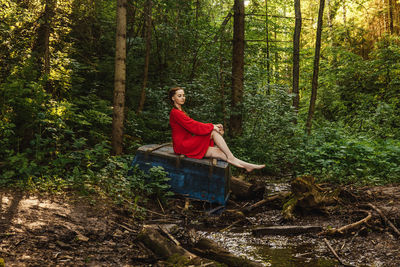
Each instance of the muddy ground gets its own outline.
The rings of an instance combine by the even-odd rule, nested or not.
[[[3,258],[6,266],[156,266],[161,259],[137,240],[137,236],[143,224],[158,223],[178,224],[177,231],[172,233],[184,245],[190,242],[190,233],[209,237],[235,254],[250,258],[267,266],[339,266],[337,261],[322,239],[327,239],[339,255],[345,262],[354,266],[400,266],[400,246],[399,237],[384,223],[376,212],[370,209],[373,216],[368,222],[342,235],[326,236],[313,233],[287,237],[275,236],[255,237],[250,234],[251,227],[259,225],[320,225],[325,229],[336,228],[359,220],[365,217],[368,203],[372,203],[381,209],[396,226],[400,227],[400,186],[353,188],[349,187],[343,190],[340,201],[333,207],[319,213],[311,212],[297,214],[294,222],[283,221],[280,210],[281,203],[277,202],[268,203],[246,217],[235,211],[256,201],[230,199],[226,208],[228,211],[213,215],[208,213],[214,206],[198,201],[187,201],[180,197],[172,198],[165,205],[155,201],[147,204],[148,211],[141,218],[135,217],[129,212],[103,199],[95,199],[75,195],[53,196],[7,190],[0,191],[0,262]],[[284,185],[269,184],[268,191],[280,191]],[[284,249],[284,254],[277,256],[274,252]]]

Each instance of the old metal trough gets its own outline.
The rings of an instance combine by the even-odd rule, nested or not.
[[[175,154],[170,143],[159,145],[155,144],[145,145],[139,148],[133,161],[132,166],[137,165],[141,170],[148,171],[151,167],[160,166],[168,173],[170,188],[171,191],[186,197],[224,205],[229,197],[231,171],[228,163],[224,161],[213,159],[194,159]]]

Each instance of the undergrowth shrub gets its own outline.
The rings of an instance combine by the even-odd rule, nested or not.
[[[275,87],[272,94],[254,94],[246,96],[246,101],[244,105],[245,112],[243,130],[243,136],[230,141],[233,150],[238,157],[249,161],[267,164],[264,171],[275,174],[280,174],[290,172],[293,167],[296,149],[300,143],[302,133],[300,127],[294,123],[296,116],[291,104],[292,99],[290,94],[286,93],[287,88]]]
[[[331,127],[317,128],[311,136],[305,136],[303,141],[297,152],[297,163],[296,170],[298,174],[312,174],[318,177],[323,181],[342,183],[375,184],[383,184],[396,182],[400,182],[400,141],[392,139],[374,139],[364,136],[355,136],[347,134],[343,129]]]

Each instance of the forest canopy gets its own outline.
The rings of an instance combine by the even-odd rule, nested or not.
[[[177,85],[185,88],[187,97],[185,111],[196,120],[223,124],[228,131],[227,140],[238,157],[267,165],[264,172],[274,176],[310,174],[328,182],[381,184],[400,182],[400,2],[392,0],[320,0],[256,0],[246,1],[206,0],[150,0],[126,1],[126,69],[123,144],[123,154],[111,157],[117,14],[117,1],[101,0],[0,0],[0,185],[14,184],[52,189],[72,187],[96,190],[96,184],[102,184],[106,191],[118,195],[129,184],[135,183],[145,187],[139,180],[131,181],[125,175],[137,148],[144,144],[171,142],[168,115],[171,107],[166,99],[168,89]],[[235,21],[240,14],[234,7],[243,4],[243,87],[239,88],[240,98],[231,97],[235,92],[232,83],[237,77],[232,68],[237,57],[235,50]],[[315,88],[315,106],[309,133],[305,130],[309,117],[311,95]],[[320,29],[320,55],[317,62],[318,72],[315,78],[317,29]],[[296,24],[299,36],[298,43],[294,42]],[[159,172],[154,172],[153,177],[166,178]],[[297,72],[298,86],[294,83]],[[298,96],[298,105],[293,103]],[[296,4],[301,7],[295,12]]]

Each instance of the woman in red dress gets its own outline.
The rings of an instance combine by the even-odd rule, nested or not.
[[[265,167],[265,165],[258,165],[249,163],[236,158],[231,152],[222,136],[224,132],[222,124],[203,123],[193,120],[182,110],[182,106],[185,102],[185,94],[183,89],[179,87],[170,89],[169,94],[169,98],[173,106],[173,107],[170,113],[170,124],[172,131],[173,146],[175,153],[186,155],[187,157],[200,159],[204,157],[210,157],[224,160],[237,167],[244,168],[249,172],[255,169],[261,169]],[[217,147],[213,147],[215,142]]]

